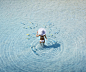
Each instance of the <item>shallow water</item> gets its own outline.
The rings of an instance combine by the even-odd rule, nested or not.
[[[86,29],[86,1],[84,0],[70,0],[72,1],[64,0],[46,0],[48,1],[40,0],[21,0],[17,1],[13,0],[0,0],[0,72],[86,72]],[[44,47],[40,45],[39,41],[39,37],[36,37],[37,30],[42,27],[46,29],[46,32],[47,40],[45,40],[45,44]]]

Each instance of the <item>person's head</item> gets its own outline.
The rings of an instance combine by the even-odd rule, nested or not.
[[[46,30],[44,28],[40,28],[38,31],[38,34],[42,36],[46,34]]]

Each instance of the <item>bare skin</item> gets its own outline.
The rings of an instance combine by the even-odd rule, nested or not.
[[[44,42],[42,42],[40,41],[40,45],[42,43],[43,43],[44,46],[45,41],[44,37],[46,38],[47,41],[47,39],[46,35],[40,36],[42,35],[38,35],[38,30],[36,36],[37,37],[41,36],[40,37],[40,40],[43,40],[44,40]]]

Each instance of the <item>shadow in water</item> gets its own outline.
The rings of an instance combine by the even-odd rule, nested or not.
[[[43,48],[56,48],[60,47],[60,44],[56,42],[55,43],[56,44],[49,45],[48,46],[46,45],[45,44]]]

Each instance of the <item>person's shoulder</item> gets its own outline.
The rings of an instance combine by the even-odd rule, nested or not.
[[[45,36],[47,35],[42,35]]]

